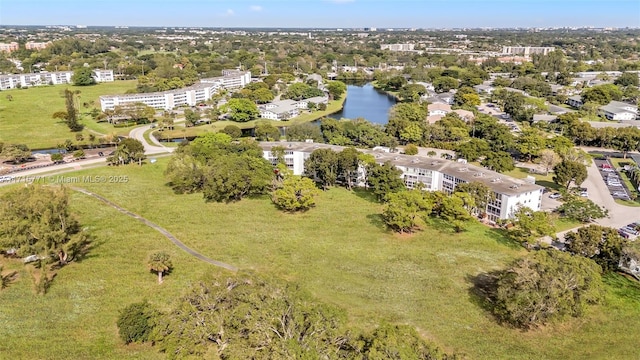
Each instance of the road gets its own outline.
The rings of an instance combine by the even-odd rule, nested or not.
[[[175,148],[166,147],[159,142],[158,140],[151,136],[149,137],[153,144],[148,143],[144,136],[145,132],[151,129],[152,125],[146,125],[144,126],[138,127],[130,131],[129,137],[139,140],[144,146],[145,154],[149,155],[173,152]]]

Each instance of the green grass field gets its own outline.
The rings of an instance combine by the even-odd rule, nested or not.
[[[16,89],[4,91],[0,97],[0,142],[25,144],[34,149],[52,148],[68,139],[75,141],[75,133],[70,132],[67,126],[58,120],[52,118],[53,112],[65,110],[65,101],[61,93],[67,88],[80,91],[79,104],[87,103],[91,105],[88,109],[80,105],[80,112],[85,113],[94,108],[100,108],[99,95],[122,94],[128,90],[135,89],[136,81],[118,81],[109,83],[102,83],[92,86],[67,86],[63,85],[34,87],[26,89]],[[98,123],[92,120],[90,116],[83,116],[81,123],[85,125],[83,133],[86,139],[91,130],[104,134],[116,132],[120,134],[127,134],[131,128],[120,128],[116,129],[108,123]],[[8,101],[9,94],[13,100]]]
[[[272,274],[298,283],[320,300],[346,308],[351,324],[366,329],[383,320],[413,325],[425,336],[448,350],[462,353],[473,359],[629,359],[637,357],[637,332],[632,330],[640,328],[640,286],[619,276],[608,278],[606,304],[594,308],[583,318],[529,332],[523,332],[497,325],[472,294],[472,278],[478,274],[499,268],[527,252],[510,242],[498,231],[479,225],[470,226],[466,233],[455,234],[430,227],[413,236],[399,236],[386,231],[380,218],[381,207],[366,193],[334,189],[320,194],[317,207],[306,213],[293,215],[280,212],[265,198],[246,199],[232,204],[205,203],[200,194],[176,195],[166,186],[163,171],[168,159],[160,159],[154,164],[117,168],[107,167],[84,170],[83,175],[129,175],[130,181],[124,184],[79,184],[164,227],[189,246],[207,256],[239,267]],[[224,271],[191,258],[153,230],[86,195],[73,193],[73,207],[97,238],[88,258],[62,269],[45,297],[32,294],[30,279],[19,262],[0,261],[21,271],[21,279],[0,293],[0,355],[14,359],[108,359],[117,358],[154,359],[162,357],[150,346],[123,347],[118,339],[115,323],[120,309],[132,302],[147,299],[165,310],[186,286],[213,271]],[[171,254],[175,268],[162,285],[157,285],[155,276],[147,271],[144,261],[150,252],[164,250]]]

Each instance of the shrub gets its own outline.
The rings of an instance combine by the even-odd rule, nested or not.
[[[127,344],[134,342],[144,342],[148,340],[155,325],[158,313],[146,300],[145,302],[131,304],[121,311],[117,322],[120,338]]]
[[[416,145],[412,144],[409,144],[405,146],[404,153],[407,155],[414,155],[418,154],[418,149]]]

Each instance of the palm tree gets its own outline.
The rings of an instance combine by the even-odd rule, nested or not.
[[[167,253],[163,252],[158,252],[151,255],[148,261],[148,266],[151,271],[158,273],[158,283],[162,285],[163,279],[163,273],[168,272],[172,269],[172,264]]]

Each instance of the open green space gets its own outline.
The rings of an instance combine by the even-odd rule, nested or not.
[[[437,230],[435,224],[412,236],[395,235],[386,230],[380,218],[381,207],[366,192],[335,189],[320,194],[316,208],[304,214],[285,214],[275,208],[267,197],[255,198],[229,204],[205,203],[200,194],[176,195],[165,184],[163,173],[168,159],[160,159],[154,164],[96,168],[64,175],[129,175],[129,182],[112,184],[75,184],[97,193],[167,229],[187,245],[209,257],[246,269],[272,274],[298,283],[321,301],[338,305],[347,311],[351,324],[366,329],[384,320],[413,325],[426,337],[448,350],[462,353],[472,359],[538,359],[637,358],[637,332],[632,330],[640,328],[640,286],[619,276],[608,278],[606,302],[589,310],[584,318],[527,332],[499,326],[487,311],[480,307],[471,290],[473,276],[503,267],[510,261],[526,254],[525,250],[506,239],[500,231],[476,224],[460,234]],[[33,295],[31,281],[20,262],[0,259],[6,266],[20,271],[20,279],[0,293],[0,354],[9,358],[111,359],[116,358],[155,359],[163,357],[150,346],[123,346],[117,336],[116,320],[120,309],[131,303],[145,299],[164,309],[191,283],[203,278],[207,272],[226,271],[198,261],[175,247],[158,233],[96,200],[80,193],[73,193],[72,203],[83,225],[89,227],[97,238],[88,257],[61,269],[48,294],[44,296]],[[160,287],[146,267],[146,256],[159,249],[170,253],[175,269]]]
[[[285,127],[297,124],[315,121],[322,118],[337,112],[341,110],[347,95],[345,92],[341,99],[329,101],[326,110],[322,111],[305,112],[294,118],[285,121],[281,121],[265,119],[257,119],[242,123],[231,121],[218,121],[211,124],[191,127],[188,128],[176,126],[175,130],[155,131],[154,136],[159,139],[164,138],[179,138],[194,137],[207,132],[217,132],[229,125],[235,125],[242,129],[248,129],[255,128],[258,123],[267,123],[277,127]]]
[[[69,139],[75,142],[75,133],[71,132],[65,124],[59,120],[51,118],[54,111],[65,111],[65,101],[61,93],[67,88],[74,91],[80,91],[78,102],[80,111],[83,115],[80,122],[86,126],[82,133],[86,139],[90,133],[109,134],[116,132],[120,134],[127,134],[131,128],[115,128],[110,124],[103,122],[98,123],[86,114],[94,108],[100,108],[99,95],[123,94],[129,90],[135,89],[136,81],[132,80],[97,84],[92,86],[74,86],[70,85],[40,86],[23,89],[15,89],[4,91],[0,97],[0,142],[25,144],[33,149],[54,148],[59,144]]]

